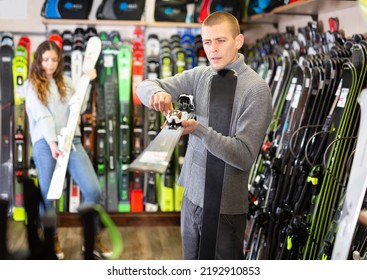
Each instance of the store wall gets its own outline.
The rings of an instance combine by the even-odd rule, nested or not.
[[[27,4],[21,8],[26,10],[26,17],[23,19],[9,19],[9,16],[0,14],[0,32],[6,31],[14,33],[16,43],[21,35],[26,35],[30,37],[32,44],[32,50],[34,51],[38,44],[45,40],[47,32],[49,32],[54,29],[61,31],[68,29],[73,30],[77,27],[81,27],[85,28],[86,26],[55,24],[49,25],[47,26],[42,23],[42,18],[40,14],[44,0],[5,0],[8,1],[15,1],[15,6],[17,2]],[[133,26],[123,26],[119,25],[113,26],[102,25],[96,27],[98,31],[104,30],[107,31],[118,30],[123,35],[132,34]],[[152,18],[154,10],[154,6],[155,0],[146,0],[146,11],[142,18],[145,20],[153,20]],[[91,20],[96,20],[96,11],[102,0],[94,0],[89,18]]]
[[[25,18],[21,19],[9,19],[7,15],[3,15],[0,19],[0,31],[14,32],[16,44],[18,41],[18,39],[21,35],[38,34],[36,35],[29,36],[33,42],[31,46],[34,51],[34,46],[46,38],[45,33],[45,27],[42,23],[40,13],[43,2],[43,0],[28,0],[20,1],[14,0],[17,5],[25,3],[25,8],[23,5],[20,9],[25,9],[26,13]]]
[[[66,29],[74,30],[78,26],[68,25],[52,25],[46,26],[42,23],[42,19],[40,13],[44,0],[7,0],[17,2],[26,3],[26,17],[23,19],[4,19],[0,12],[0,31],[6,31],[15,32],[15,41],[23,33],[31,37],[32,44],[33,51],[39,43],[46,38],[46,32],[55,29],[62,31]],[[340,27],[344,32],[347,37],[357,33],[365,34],[367,31],[367,19],[362,14],[358,6],[355,7],[323,13],[319,14],[319,21],[324,26],[324,30],[328,30],[328,17],[337,17],[340,23]],[[271,25],[265,25],[261,24],[252,27],[244,31],[246,43],[253,44],[259,38],[263,37],[270,32],[284,32],[287,25],[294,25],[296,28],[305,26],[312,18],[308,16],[285,16],[280,19],[278,30]],[[172,34],[183,29],[174,28],[174,22],[171,27],[150,27],[146,29],[146,33],[157,33],[160,38],[167,38]],[[115,26],[97,25],[97,31],[104,30],[106,31],[117,30],[124,36],[132,35],[133,26],[113,25]],[[154,8],[155,0],[146,0],[146,9],[142,19],[149,21],[154,21]],[[89,19],[94,20],[95,16],[97,8],[102,0],[94,0]],[[192,31],[196,33],[200,32],[199,28]],[[329,9],[333,9],[332,4]]]

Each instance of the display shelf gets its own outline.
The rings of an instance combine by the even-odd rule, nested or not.
[[[117,226],[180,226],[180,212],[149,212],[131,213],[133,212],[126,213],[114,212],[108,214]],[[143,27],[178,28],[200,28],[200,23],[192,23],[190,24],[182,22],[158,22],[136,21],[114,20],[87,20],[73,19],[42,19],[42,23],[46,26],[46,33],[47,33],[49,26],[67,25],[86,26],[139,26]],[[80,218],[77,213],[59,213],[59,226],[64,227],[68,227],[81,226]]]
[[[131,213],[133,212],[126,213],[114,212],[109,214],[110,218],[112,219],[117,226],[122,226],[124,227],[131,226],[137,227],[142,226],[180,226],[180,212],[141,212]],[[80,218],[79,214],[75,213],[59,213],[59,221],[58,225],[61,227],[77,227],[81,226]]]
[[[306,16],[310,16],[314,21],[318,21],[318,15],[321,13],[349,8],[358,5],[357,1],[353,0],[300,0],[274,9],[268,13],[253,15],[246,19],[242,20],[241,27],[250,29],[253,25],[264,24],[272,24],[276,29],[280,20],[285,17]],[[47,30],[48,25],[74,25],[97,26],[133,26],[169,28],[175,27],[180,28],[201,28],[201,23],[169,22],[143,21],[119,20],[101,20],[79,19],[47,19],[43,18],[42,22],[46,27]]]
[[[251,29],[254,25],[265,24],[271,24],[277,27],[280,20],[286,19],[297,16],[310,16],[314,21],[318,21],[318,15],[327,12],[335,11],[354,7],[358,5],[356,1],[324,0],[301,0],[296,2],[283,6],[277,8],[268,13],[250,16],[249,18],[241,22],[241,27],[247,28]],[[117,226],[180,226],[180,212],[156,212],[124,213],[114,212],[108,214]],[[56,19],[42,19],[42,23],[46,26],[46,33],[49,25],[71,25],[94,26],[133,26],[171,28],[200,28],[202,23],[166,22],[140,21],[110,20],[96,20]],[[76,213],[59,213],[59,226],[66,227],[81,226],[79,215]]]
[[[85,19],[87,20],[69,19],[42,19],[42,23],[47,26],[50,25],[77,25],[96,26],[100,25],[107,26],[131,26],[154,27],[166,27],[173,28],[171,27],[190,28],[200,28],[201,24],[199,23],[172,22],[137,21],[119,20],[91,20]]]
[[[321,13],[355,7],[358,3],[354,0],[348,0],[344,1],[338,0],[303,0],[295,2],[274,9],[268,13],[259,14],[250,16],[249,18],[242,21],[242,25],[244,25],[248,28],[251,28],[252,25],[259,24],[271,24],[277,28],[279,21],[284,17],[306,16],[310,16],[314,21],[318,21],[318,15]]]

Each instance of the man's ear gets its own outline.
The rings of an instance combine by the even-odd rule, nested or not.
[[[235,39],[236,48],[239,49],[241,49],[244,43],[244,36],[241,32],[241,34],[238,34]]]

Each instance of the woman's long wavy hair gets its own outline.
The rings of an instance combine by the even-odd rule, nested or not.
[[[66,95],[66,84],[63,78],[63,70],[64,64],[62,54],[60,49],[56,43],[52,41],[46,40],[39,45],[35,52],[29,76],[29,80],[36,91],[39,99],[46,106],[48,102],[48,97],[50,81],[47,77],[45,72],[42,66],[42,55],[47,51],[55,50],[59,60],[57,68],[53,76],[57,86],[60,95],[60,99],[64,102]]]

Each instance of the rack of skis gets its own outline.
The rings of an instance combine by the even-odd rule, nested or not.
[[[23,194],[23,176],[25,176],[26,156],[26,117],[24,105],[24,97],[20,89],[28,75],[28,67],[30,59],[31,40],[26,36],[21,36],[16,45],[12,33],[1,33],[0,50],[0,135],[1,139],[0,160],[0,199],[9,201],[12,206],[9,211],[13,216],[15,220],[24,220],[25,216]],[[30,174],[34,169],[30,167]]]
[[[338,29],[337,19],[330,18],[330,31],[322,31],[314,22],[296,31],[290,26],[285,33],[270,34],[257,42],[255,46],[245,46],[243,50],[248,64],[268,82],[273,96],[273,118],[266,134],[262,148],[252,168],[249,187],[251,200],[248,224],[246,231],[245,252],[247,259],[330,259],[337,231],[360,130],[360,108],[357,101],[361,92],[366,86],[366,40],[360,33],[346,39]],[[145,35],[138,26],[128,39],[123,39],[118,32],[98,32],[92,28],[61,32],[53,31],[49,38],[58,42],[63,49],[65,74],[74,77],[80,69],[85,43],[90,36],[99,36],[103,42],[103,50],[97,66],[98,78],[94,81],[88,107],[81,119],[83,143],[95,167],[103,194],[102,203],[109,212],[179,211],[183,188],[176,183],[185,152],[186,138],[182,139],[165,174],[127,172],[127,166],[157,134],[163,122],[162,116],[144,107],[135,94],[136,85],[145,78],[167,77],[199,65],[207,64],[200,37],[187,31],[173,35],[168,39],[159,39],[156,34]],[[0,54],[1,140],[0,198],[9,200],[11,206],[8,212],[17,220],[24,220],[22,181],[25,175],[36,179],[25,118],[24,101],[20,88],[27,77],[30,58],[30,40],[24,35],[16,45],[11,33],[3,33],[1,39]],[[82,198],[74,181],[70,178],[66,182],[64,194],[58,203],[59,210],[63,212],[75,212]],[[350,258],[366,258],[367,231],[365,226],[357,224],[351,248]],[[366,197],[361,207],[366,208]]]
[[[250,197],[250,210],[246,232],[245,249],[246,259],[330,259],[338,227],[359,132],[360,109],[357,100],[362,90],[365,86],[367,66],[366,61],[367,42],[362,35],[356,34],[346,39],[337,28],[331,28],[328,32],[320,31],[316,23],[310,22],[306,27],[297,29],[290,27],[284,33],[270,34],[258,41],[256,45],[245,49],[247,61],[269,84],[273,98],[273,117],[264,140],[262,148],[252,169],[249,183]],[[367,240],[367,231],[365,226],[357,224],[349,258],[366,258]],[[338,26],[336,18],[329,18],[330,27]],[[367,207],[367,199],[365,198],[362,208]]]
[[[83,144],[95,167],[102,191],[102,203],[109,212],[180,211],[183,188],[176,183],[185,152],[186,138],[182,139],[165,174],[131,172],[127,170],[128,165],[156,135],[165,119],[157,112],[149,110],[141,104],[135,93],[136,85],[145,78],[168,77],[201,64],[207,63],[200,36],[192,34],[190,29],[185,30],[166,39],[159,39],[155,33],[145,36],[141,27],[136,27],[130,35],[123,39],[118,31],[106,32],[98,32],[93,27],[62,31],[52,30],[47,38],[56,42],[62,50],[64,61],[64,74],[69,76],[76,82],[80,74],[85,44],[91,36],[100,36],[104,48],[97,63],[97,78],[93,83],[88,105],[86,110],[81,117],[81,127]],[[37,175],[31,159],[31,152],[24,110],[24,95],[19,99],[17,95],[28,74],[28,61],[20,68],[17,57],[25,53],[19,49],[24,47],[15,46],[13,36],[9,33],[2,36],[3,42],[0,50],[1,94],[2,141],[1,156],[1,196],[10,201],[9,213],[16,220],[25,220],[22,187],[23,176],[31,176],[36,179]],[[60,212],[76,212],[82,198],[76,182],[68,176],[61,199],[56,203]],[[26,37],[22,37],[19,46],[23,43]],[[28,38],[28,52],[30,47],[30,42]],[[14,79],[14,84],[7,83]],[[19,118],[19,109],[22,114]]]

